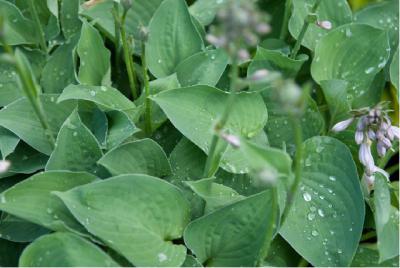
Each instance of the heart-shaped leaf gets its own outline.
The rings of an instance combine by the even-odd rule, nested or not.
[[[270,242],[272,234],[273,223],[271,219],[273,214],[277,212],[276,203],[270,191],[265,191],[229,205],[191,222],[186,229],[184,235],[185,243],[188,247],[196,256],[198,260],[206,266],[222,266],[226,267],[241,266],[253,266],[257,262],[264,245]]]
[[[72,267],[76,266],[95,267],[118,267],[119,265],[110,257],[99,248],[99,247],[76,235],[71,233],[58,232],[56,233],[47,235],[38,239],[28,246],[23,252],[19,260],[19,267]]]
[[[184,229],[189,220],[189,206],[179,189],[166,182],[154,177],[140,174],[131,174],[116,177],[82,187],[78,187],[63,193],[59,192],[58,196],[62,199],[75,217],[83,224],[90,233],[103,240],[105,244],[118,252],[136,266],[180,266],[186,258],[186,247],[173,244],[172,240],[181,237]]]
[[[168,175],[172,172],[167,158],[162,148],[157,143],[150,139],[145,139],[123,144],[116,148],[110,151],[101,158],[98,163],[103,166],[113,175],[141,173],[139,174],[146,174],[159,177],[163,177]]]
[[[99,144],[95,137],[86,126],[82,123],[77,111],[75,109],[70,116],[66,120],[62,126],[57,137],[56,145],[52,153],[46,166],[46,170],[60,170],[83,171],[97,173],[98,167],[96,163],[103,155]]]
[[[146,56],[149,68],[153,75],[157,77],[163,77],[174,73],[176,68],[180,62],[198,52],[203,48],[203,42],[198,32],[193,24],[185,0],[165,0],[159,7],[152,18],[149,25],[149,35],[146,50]]]
[[[280,233],[299,254],[314,266],[348,266],[356,252],[363,228],[365,210],[363,197],[354,161],[347,147],[336,139],[328,137],[314,137],[303,143],[304,155],[302,178],[299,190],[293,198],[293,205],[284,224],[281,228]]]

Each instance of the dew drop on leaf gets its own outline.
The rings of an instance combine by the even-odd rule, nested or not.
[[[311,201],[312,197],[311,196],[308,192],[304,192],[303,195],[304,200],[308,202]]]

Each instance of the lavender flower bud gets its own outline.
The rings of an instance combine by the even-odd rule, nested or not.
[[[266,34],[270,32],[271,30],[271,29],[270,25],[269,25],[265,23],[260,23],[256,25],[256,32],[258,32],[260,34]]]
[[[372,140],[376,140],[376,136],[375,132],[371,129],[369,129],[367,133],[369,139]]]
[[[357,123],[357,128],[356,126],[357,131],[363,131],[366,127],[368,124],[368,118],[365,116],[364,116],[360,118]]]
[[[380,129],[381,129],[385,131],[391,126],[387,123],[383,121],[382,121],[380,125]]]
[[[380,138],[380,142],[382,142],[384,146],[388,149],[392,147],[392,144],[388,138],[384,137],[381,139]]]
[[[323,29],[328,30],[332,29],[332,23],[330,21],[326,20],[322,21],[318,21],[317,20],[316,25]]]
[[[352,116],[351,118],[341,121],[337,123],[332,127],[332,131],[335,132],[340,132],[344,130],[353,122],[354,118]]]
[[[240,49],[238,52],[238,57],[241,61],[245,61],[250,59],[250,55],[248,51],[245,49]]]
[[[376,136],[376,139],[381,140],[385,137],[384,133],[380,130],[379,130],[375,132]]]
[[[0,174],[3,173],[5,173],[9,168],[11,164],[8,160],[0,160]]]
[[[221,46],[225,45],[225,43],[222,38],[219,38],[211,34],[207,34],[206,36],[206,40],[211,44],[217,47],[221,47]]]
[[[240,138],[234,135],[230,134],[223,133],[222,132],[221,137],[231,145],[236,148],[239,148],[241,143],[240,140]]]
[[[359,159],[361,163],[365,166],[367,174],[369,175],[372,174],[373,170],[374,170],[375,166],[374,160],[372,155],[370,146],[370,142],[364,142],[366,143],[362,143],[359,150]]]
[[[266,79],[268,77],[269,71],[265,69],[259,69],[261,70],[257,70],[251,77],[252,80],[254,81],[258,81]]]
[[[362,143],[364,139],[364,132],[360,131],[356,131],[355,134],[355,140],[358,145]]]
[[[396,138],[398,141],[400,138],[400,131],[399,127],[393,126],[390,127],[390,128],[393,133],[395,139]]]
[[[383,157],[386,153],[387,150],[384,144],[380,141],[377,144],[377,152],[380,157]]]

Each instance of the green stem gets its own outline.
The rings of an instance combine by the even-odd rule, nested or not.
[[[145,98],[146,96],[145,103],[145,133],[149,136],[151,135],[152,131],[152,117],[151,105],[150,94],[149,79],[147,67],[147,63],[145,53],[145,43],[146,42],[142,41],[141,48],[142,52],[141,57],[143,71],[143,75],[145,94]]]
[[[303,156],[303,145],[302,147],[303,139],[302,130],[299,118],[295,115],[291,115],[291,119],[294,130],[296,150],[296,153],[294,161],[294,166],[295,178],[291,188],[288,194],[287,201],[282,217],[281,226],[283,225],[288,215],[293,204],[293,199],[298,190],[301,181],[302,171],[302,163],[301,163]]]
[[[298,37],[296,41],[295,45],[293,49],[290,57],[293,59],[295,59],[300,48],[301,44],[308,29],[310,22],[309,18],[308,16],[316,12],[322,0],[317,0],[314,4],[311,10],[311,13],[307,15],[304,21],[302,28]]]
[[[3,45],[4,50],[11,56],[22,85],[22,88],[34,111],[38,118],[40,123],[44,130],[46,136],[50,143],[51,148],[54,149],[55,145],[55,139],[48,122],[48,119],[44,110],[39,96],[37,93],[38,92],[36,84],[32,78],[32,74],[28,74],[26,70],[20,61],[16,58],[14,53],[10,46],[3,40],[0,40]]]
[[[39,43],[42,50],[47,54],[47,48],[44,31],[43,31],[38,14],[36,8],[35,3],[34,5],[33,0],[28,0],[29,8],[35,24],[37,34],[39,35]]]
[[[237,60],[237,56],[233,56],[232,63],[230,73],[231,82],[230,87],[230,92],[225,108],[221,117],[218,121],[215,126],[215,132],[212,139],[210,147],[203,174],[203,178],[208,178],[212,176],[216,169],[214,160],[217,158],[217,162],[219,163],[222,154],[217,154],[216,150],[219,140],[219,132],[223,129],[229,118],[229,116],[233,108],[237,94],[235,94],[239,76],[239,69]],[[236,55],[235,52],[231,54]]]
[[[122,40],[123,50],[124,54],[124,58],[127,70],[128,76],[131,92],[133,99],[137,99],[138,96],[136,84],[135,72],[132,55],[131,50],[129,43],[127,39],[125,27],[125,21],[127,13],[128,12],[126,10],[122,16],[121,22],[120,29]]]
[[[389,168],[386,169],[386,171],[390,174],[388,175],[392,175],[399,170],[399,165],[398,163],[394,165],[389,167]]]
[[[369,232],[368,232],[362,235],[361,239],[360,241],[362,242],[370,239],[376,237],[376,231],[371,231]]]
[[[113,13],[114,22],[115,30],[115,37],[114,41],[115,51],[115,63],[117,71],[119,70],[120,60],[120,52],[121,48],[120,39],[120,34],[121,24],[119,12],[119,4],[116,2],[114,2],[113,9],[112,13]]]
[[[285,10],[283,19],[280,34],[280,38],[281,40],[285,40],[288,32],[288,23],[291,11],[292,5],[292,0],[286,0],[285,5]]]

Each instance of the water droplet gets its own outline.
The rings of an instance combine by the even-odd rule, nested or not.
[[[90,95],[94,97],[96,94],[97,93],[93,90],[91,90],[90,93]]]
[[[310,221],[314,219],[315,219],[315,214],[313,213],[308,213],[307,217],[309,221],[310,219]]]
[[[73,132],[73,136],[75,136],[75,137],[79,134],[76,132],[77,131]]]
[[[348,29],[347,27],[345,35],[347,36],[345,37],[351,37],[352,35],[352,33],[349,27]]]
[[[325,215],[322,209],[318,209],[318,214],[322,217],[326,216]]]
[[[213,60],[216,58],[215,55],[211,55],[210,59],[211,58]]]
[[[365,72],[367,74],[369,74],[373,72],[375,68],[374,67],[370,67],[366,69]]]
[[[53,210],[51,208],[47,208],[46,210],[48,214],[54,213],[53,212]]]
[[[310,207],[310,211],[315,212],[317,210],[316,207],[312,206]]]
[[[168,259],[166,255],[164,253],[160,253],[159,252],[158,257],[159,262],[163,262],[167,260]]]
[[[334,235],[336,233],[332,230],[329,231],[331,235]]]
[[[303,196],[304,200],[308,202],[311,201],[312,197],[311,196],[308,192],[304,192],[306,193],[303,193]]]
[[[4,203],[3,204],[7,202],[6,197],[3,195],[5,194],[1,195],[0,201],[2,202],[0,203]]]
[[[311,236],[315,236],[313,237],[318,236],[319,233],[315,230],[312,230],[311,234],[313,235]]]
[[[308,158],[306,158],[305,162],[305,166],[308,166],[306,167],[311,166],[311,160],[308,156]]]
[[[107,87],[103,86],[101,86],[101,90],[104,92],[108,91],[107,90]]]
[[[329,176],[329,180],[334,181],[336,181],[336,177],[332,176]]]
[[[159,58],[157,62],[160,63],[163,61],[160,59]]]
[[[343,252],[340,248],[336,251],[340,254],[344,253]]]

